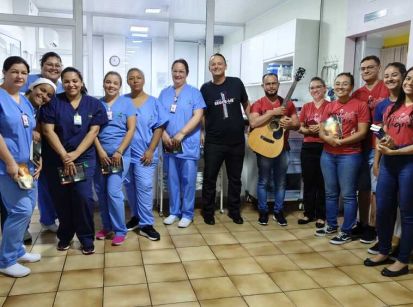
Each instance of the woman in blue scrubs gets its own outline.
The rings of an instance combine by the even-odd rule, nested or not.
[[[151,240],[155,241],[160,239],[160,235],[153,227],[154,222],[153,209],[153,185],[159,159],[158,148],[158,144],[167,121],[167,116],[157,99],[145,93],[143,89],[145,81],[144,73],[140,69],[132,68],[127,72],[127,82],[131,89],[131,93],[124,96],[132,99],[136,109],[137,121],[135,133],[131,145],[131,162],[128,177],[125,184],[128,200],[132,215],[132,219],[128,224],[128,230],[139,227],[139,234],[146,237]]]
[[[167,127],[162,136],[163,145],[166,150],[164,155],[165,169],[167,170],[170,212],[170,215],[164,220],[164,224],[168,225],[172,224],[179,219],[178,227],[185,228],[189,226],[193,219],[194,215],[197,169],[198,161],[200,157],[201,121],[206,106],[203,98],[199,90],[185,82],[189,72],[189,68],[187,63],[183,58],[173,61],[172,72],[173,85],[166,88],[160,93],[159,100],[167,112],[169,112],[169,119]]]
[[[29,71],[29,67],[25,60],[20,57],[12,56],[5,60],[3,66],[4,81],[0,88],[0,193],[8,216],[5,220],[0,248],[0,273],[15,277],[22,277],[30,274],[31,270],[17,262],[32,262],[39,261],[41,257],[37,254],[27,253],[23,247],[23,237],[32,214],[35,204],[36,192],[34,188],[28,189],[21,189],[16,181],[25,175],[19,165],[25,164],[32,174],[35,166],[30,162],[30,146],[32,139],[32,133],[35,126],[34,111],[30,103],[20,92],[21,87],[25,84]]]
[[[97,138],[95,140],[95,144],[99,159],[99,167],[97,167],[94,179],[96,193],[98,197],[100,212],[103,228],[95,235],[98,240],[104,240],[109,234],[113,232],[112,245],[120,245],[124,242],[127,231],[125,223],[124,194],[123,196],[122,184],[129,169],[130,161],[130,149],[129,145],[134,135],[136,122],[136,112],[132,100],[128,97],[123,96],[119,98],[119,91],[122,85],[122,80],[119,73],[111,71],[106,74],[104,78],[103,85],[106,95],[99,100],[105,108],[109,122],[102,127]],[[108,165],[115,167],[122,165],[123,171],[111,174],[102,174],[101,168]]]
[[[49,168],[45,173],[51,186],[51,192],[60,224],[57,233],[58,241],[57,250],[69,250],[73,237],[76,234],[82,246],[82,253],[86,255],[94,254],[94,233],[93,210],[94,203],[92,191],[92,181],[96,165],[96,151],[93,143],[99,132],[100,126],[106,124],[108,120],[105,109],[99,100],[87,95],[82,76],[76,68],[68,67],[62,71],[62,79],[65,92],[55,96],[50,103],[40,109],[40,120],[42,124],[42,132],[54,152],[48,159]],[[61,185],[57,167],[62,167],[65,175],[73,176],[77,173],[75,164],[84,166],[85,180]]]

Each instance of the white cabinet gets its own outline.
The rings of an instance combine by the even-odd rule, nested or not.
[[[271,59],[277,57],[278,57],[277,51],[277,47],[279,43],[278,35],[278,28],[271,29],[273,30],[268,31],[263,34],[263,58],[264,60]]]
[[[263,38],[260,34],[247,40],[242,43],[242,47],[241,54],[242,54],[241,61],[241,78],[244,84],[260,84],[262,75],[263,52]]]
[[[293,20],[289,22],[263,33],[263,61],[276,58],[287,55],[293,53],[295,49],[296,33],[296,24],[297,20]]]

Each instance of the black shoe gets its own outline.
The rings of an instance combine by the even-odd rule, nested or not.
[[[334,227],[326,225],[325,227],[317,230],[316,229],[315,236],[322,237],[329,235],[331,235],[338,232],[338,227],[336,226]]]
[[[393,251],[389,254],[389,258],[394,259],[392,260],[397,260],[397,259],[399,255],[399,245],[395,246],[392,250]]]
[[[204,215],[203,218],[204,218],[204,222],[209,225],[215,225],[215,219],[213,215]]]
[[[229,216],[233,221],[234,223],[239,224],[243,224],[243,219],[239,213],[236,213],[232,214],[228,214],[228,218]]]
[[[259,212],[259,215],[258,224],[263,225],[268,225],[268,219],[269,221],[268,213],[266,212]]]
[[[315,224],[317,229],[321,229],[325,227],[326,223],[325,225],[325,222],[320,223],[322,222],[316,222],[316,224]]]
[[[286,226],[288,225],[287,221],[284,216],[282,211],[278,212],[279,213],[274,212],[273,220],[277,221],[280,226]]]
[[[352,241],[352,239],[350,235],[346,233],[342,232],[341,232],[336,236],[334,237],[329,241],[331,244],[338,245],[344,244]]]
[[[351,235],[353,240],[357,240],[357,239],[361,238],[362,235],[364,231],[364,229],[363,225],[359,222],[357,222],[357,224],[352,228]]]
[[[363,233],[360,239],[360,242],[366,244],[370,244],[376,241],[377,234],[375,228],[371,226],[367,225],[364,228]]]
[[[131,231],[137,229],[139,225],[139,218],[138,218],[135,216],[134,216],[126,223],[126,227],[128,231]]]
[[[86,246],[82,247],[82,253],[85,255],[91,255],[95,253],[95,249],[93,243],[92,245],[85,247]]]
[[[366,258],[364,261],[364,265],[370,267],[377,266],[385,264],[391,264],[395,262],[389,258],[387,258],[381,261],[374,261],[369,258]]]
[[[403,275],[405,275],[409,273],[409,269],[407,264],[406,266],[401,269],[397,271],[392,271],[386,268],[384,268],[381,272],[382,275],[388,277],[397,277]]]
[[[376,255],[380,253],[379,250],[379,242],[376,242],[374,245],[367,250],[369,254],[371,254]]]
[[[69,241],[69,243],[61,241],[59,241],[57,245],[57,250],[60,251],[65,251],[69,249],[71,244]]]
[[[154,229],[152,225],[149,225],[139,228],[139,235],[146,237],[151,240],[154,241],[160,240],[160,234]]]
[[[298,219],[298,224],[302,225],[307,224],[314,221],[314,219],[313,218],[305,217],[306,218],[302,218]]]

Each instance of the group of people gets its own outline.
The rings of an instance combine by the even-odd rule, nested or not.
[[[194,217],[197,165],[203,145],[205,163],[202,192],[202,216],[206,224],[215,225],[216,176],[224,162],[228,179],[227,205],[228,215],[236,224],[242,224],[241,207],[241,178],[245,149],[245,126],[249,124],[251,129],[267,124],[273,117],[280,117],[279,124],[284,131],[284,147],[277,157],[269,158],[257,153],[258,181],[258,224],[268,225],[269,207],[267,203],[268,185],[273,184],[274,190],[273,218],[281,227],[288,224],[283,212],[289,154],[288,130],[296,130],[305,135],[301,155],[304,186],[304,216],[298,220],[299,225],[316,221],[316,236],[336,235],[329,241],[333,244],[343,244],[350,241],[363,228],[361,242],[372,243],[376,241],[375,226],[380,241],[368,250],[378,255],[365,260],[365,265],[372,266],[389,262],[393,229],[398,203],[400,207],[400,250],[398,260],[382,271],[385,276],[395,276],[407,273],[408,258],[413,247],[411,196],[413,142],[411,109],[413,105],[413,69],[407,71],[401,63],[388,64],[384,72],[384,82],[379,80],[380,60],[373,56],[361,60],[361,71],[365,86],[352,94],[354,79],[350,73],[340,73],[335,80],[334,89],[337,100],[331,102],[325,101],[326,85],[319,77],[312,78],[308,87],[314,100],[304,105],[299,116],[293,103],[278,96],[279,83],[277,74],[265,74],[261,80],[265,95],[250,106],[246,89],[239,78],[225,76],[226,58],[218,52],[210,57],[209,64],[212,80],[204,84],[200,90],[186,83],[189,72],[188,63],[183,59],[175,60],[171,67],[173,85],[162,90],[158,99],[144,92],[145,73],[137,68],[130,68],[125,78],[131,93],[121,96],[122,76],[112,70],[104,76],[103,85],[105,96],[99,99],[88,95],[81,72],[73,67],[63,68],[60,56],[50,51],[41,58],[41,75],[29,75],[30,69],[25,60],[16,56],[8,57],[3,64],[4,79],[0,89],[0,192],[2,203],[3,234],[0,249],[0,272],[15,277],[27,276],[31,270],[20,263],[40,261],[40,255],[26,252],[22,243],[36,202],[40,212],[40,221],[44,228],[57,233],[57,249],[63,251],[70,248],[74,235],[78,237],[85,255],[94,254],[94,239],[111,239],[114,246],[123,244],[128,231],[137,229],[137,233],[154,241],[160,240],[160,235],[154,227],[153,204],[154,180],[161,153],[168,182],[170,215],[162,221],[167,225],[176,224],[181,228],[189,227]],[[98,198],[102,226],[95,235],[93,186]],[[386,135],[378,142],[368,133],[371,122],[382,125]],[[16,183],[26,177],[27,168],[34,179],[32,187],[23,188]],[[344,221],[339,232],[337,221],[340,197],[344,208]],[[126,192],[132,218],[126,223],[123,188]],[[35,142],[42,145],[41,159],[33,160],[32,154]],[[326,124],[335,119],[336,130],[332,131]],[[378,175],[377,191],[373,184]],[[357,223],[357,208],[361,213]]]

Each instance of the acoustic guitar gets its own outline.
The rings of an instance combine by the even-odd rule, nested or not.
[[[278,156],[281,152],[283,148],[284,144],[284,128],[280,127],[279,122],[282,116],[274,116],[265,124],[252,130],[249,134],[248,139],[248,144],[251,149],[255,152],[269,158],[273,158]],[[286,107],[287,103],[291,98],[297,84],[303,77],[306,70],[300,66],[294,76],[294,80],[286,96],[280,105]]]

